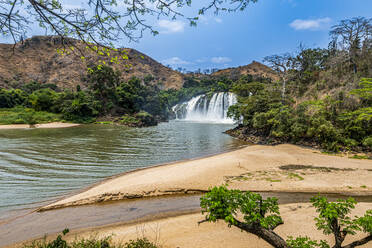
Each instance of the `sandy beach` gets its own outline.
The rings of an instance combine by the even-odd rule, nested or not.
[[[7,129],[19,129],[38,128],[66,128],[71,127],[78,126],[81,124],[71,123],[53,122],[52,123],[38,124],[31,126],[27,124],[20,124],[4,125],[0,125],[0,130]]]
[[[205,158],[180,162],[129,172],[107,180],[84,191],[51,204],[40,209],[45,210],[69,206],[89,204],[98,202],[176,194],[187,194],[204,192],[214,186],[228,183],[230,188],[253,191],[284,192],[343,193],[347,194],[366,195],[372,194],[372,160],[365,160],[353,159],[346,157],[325,155],[316,150],[285,144],[276,146],[268,146],[254,145],[239,150]]]
[[[233,227],[229,228],[226,223],[220,221],[217,223],[206,223],[198,224],[205,217],[198,213],[146,222],[139,224],[107,227],[74,233],[69,237],[72,239],[79,236],[87,238],[95,233],[99,237],[104,237],[112,235],[113,242],[122,243],[140,237],[145,237],[165,248],[172,248],[176,247],[183,248],[203,248],[207,247],[220,248],[239,248],[243,247],[258,248],[268,248],[272,246],[250,233],[242,232],[237,228]],[[322,239],[332,243],[334,237],[325,235],[320,231],[316,230],[315,226],[314,217],[318,215],[310,204],[303,203],[301,204],[291,204],[281,205],[280,208],[284,224],[278,227],[275,231],[284,238],[291,236],[307,236],[313,239]],[[372,204],[360,203],[352,214],[355,215],[363,215],[366,210],[372,208]],[[366,236],[363,232],[356,235],[347,237],[345,241],[345,244]],[[371,247],[370,243],[359,247]]]
[[[198,224],[198,222],[204,219],[203,215],[198,213],[187,214],[129,224],[118,224],[95,228],[89,228],[81,230],[73,231],[64,238],[70,241],[81,238],[100,237],[112,237],[112,243],[121,244],[139,238],[145,237],[164,248],[204,248],[208,247],[213,248],[239,248],[243,247],[258,248],[267,248],[272,247],[262,240],[250,233],[242,232],[237,228],[233,227],[229,228],[224,222]],[[332,236],[326,236],[320,231],[316,230],[314,219],[317,215],[314,208],[308,203],[299,203],[280,205],[280,210],[284,223],[274,230],[284,238],[302,236],[307,236],[313,239],[322,239],[328,241],[331,245],[333,241]],[[353,211],[351,215],[363,215],[366,210],[372,208],[372,203],[359,203]],[[364,233],[358,233],[354,236],[348,236],[345,241],[346,244],[366,236]],[[22,243],[7,246],[7,248],[19,247]],[[48,240],[56,237],[56,235],[49,235]],[[370,247],[369,243],[359,247]]]

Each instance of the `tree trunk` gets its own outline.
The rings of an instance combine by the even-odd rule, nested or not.
[[[237,224],[234,225],[239,228],[241,228],[240,229],[253,234],[264,240],[276,248],[288,248],[286,241],[272,230],[266,229],[262,227],[258,224],[254,225],[248,225],[241,222],[237,221]]]
[[[372,241],[372,234],[370,234],[370,235],[364,238],[357,241],[355,241],[351,243],[350,244],[343,247],[344,248],[352,248],[363,245],[371,241]]]

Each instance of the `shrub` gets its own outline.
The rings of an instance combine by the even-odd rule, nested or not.
[[[18,105],[22,105],[26,103],[27,99],[27,94],[23,91],[19,89],[12,89],[10,90],[0,89],[0,108],[12,108]]]
[[[158,246],[151,242],[146,238],[139,238],[135,240],[130,240],[130,241],[124,244],[124,248],[158,248]]]
[[[31,105],[35,110],[40,111],[46,111],[55,112],[56,110],[55,108],[58,95],[56,92],[48,88],[44,88],[46,89],[41,89],[33,92],[29,97],[29,101]]]
[[[363,141],[363,145],[372,149],[372,136],[368,136],[370,137],[366,137]]]

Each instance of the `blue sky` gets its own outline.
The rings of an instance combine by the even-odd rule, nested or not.
[[[220,16],[209,15],[202,19],[196,28],[185,25],[183,28],[170,30],[155,37],[147,36],[137,44],[129,44],[133,47],[166,64],[171,64],[175,67],[181,66],[193,70],[199,68],[222,68],[249,64],[252,60],[261,61],[266,55],[288,52],[295,52],[301,42],[308,47],[327,47],[329,40],[328,32],[331,26],[343,19],[358,16],[372,17],[372,0],[260,0],[255,4],[249,6],[246,11],[238,13],[218,15]]]
[[[261,61],[267,55],[296,51],[301,42],[307,47],[326,47],[329,41],[329,28],[340,20],[357,16],[372,17],[372,0],[259,0],[258,2],[249,6],[245,11],[229,14],[223,14],[216,16],[211,13],[201,18],[197,27],[190,27],[185,20],[179,19],[174,21],[170,21],[163,18],[151,21],[160,34],[154,37],[148,33],[137,43],[129,43],[124,40],[116,46],[123,47],[132,47],[167,65],[186,68],[190,70],[212,68],[223,68],[249,64],[252,60]],[[81,1],[65,0],[76,6]],[[209,0],[194,0],[193,3],[198,4]],[[28,35],[37,34],[41,31],[35,29]]]

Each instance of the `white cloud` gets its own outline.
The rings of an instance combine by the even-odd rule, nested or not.
[[[200,58],[195,61],[197,63],[204,63],[208,61],[209,59],[205,57],[201,58]]]
[[[213,19],[218,23],[222,23],[224,21],[220,18],[215,17],[217,18]]]
[[[199,15],[201,16],[198,16],[198,20],[202,23],[204,24],[208,24],[209,20],[209,18],[203,15]]]
[[[232,61],[231,58],[225,57],[213,57],[212,59],[211,57],[211,62],[216,64],[220,64],[227,63]]]
[[[327,17],[326,18],[312,19],[303,20],[301,19],[297,19],[295,20],[291,23],[289,25],[296,30],[319,30],[328,28],[331,21],[331,18]]]
[[[187,65],[191,63],[186,61],[185,61],[181,59],[178,57],[173,57],[166,59],[162,61],[163,64],[168,65],[173,65],[171,66],[178,65]]]
[[[159,31],[162,33],[173,33],[182,32],[184,31],[185,23],[181,21],[175,21],[163,20],[159,20],[158,22],[158,26],[164,30]]]
[[[213,24],[213,21],[217,23],[222,23],[223,21],[222,19],[218,17],[214,17],[214,18],[210,16],[207,16],[202,15],[198,16],[198,19],[200,23],[208,25],[209,24],[212,22]]]

